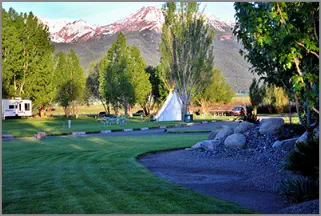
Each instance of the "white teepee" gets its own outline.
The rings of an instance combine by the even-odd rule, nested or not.
[[[155,117],[156,121],[181,121],[182,116],[181,111],[182,113],[182,103],[179,97],[176,92],[177,91],[172,92],[174,93],[170,92],[164,104]]]

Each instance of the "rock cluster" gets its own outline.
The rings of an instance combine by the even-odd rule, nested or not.
[[[241,122],[234,130],[230,127],[224,126],[221,131],[214,131],[209,134],[209,140],[205,140],[198,143],[187,150],[192,150],[194,155],[203,156],[210,156],[219,155],[225,157],[234,157],[246,160],[255,158],[258,163],[268,163],[277,166],[282,163],[281,159],[292,151],[295,147],[296,138],[279,141],[278,138],[279,133],[284,123],[283,118],[273,118],[269,119],[264,119],[259,125],[247,122]]]

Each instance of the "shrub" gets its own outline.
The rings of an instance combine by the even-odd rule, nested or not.
[[[290,179],[282,180],[280,186],[279,190],[281,194],[285,195],[289,202],[297,203],[311,200],[320,198],[319,197],[319,180],[314,180],[310,178],[306,177],[300,177],[302,178],[294,179]]]
[[[302,175],[311,177],[315,179],[318,179],[319,175],[319,137],[314,137],[312,141],[309,142],[299,143],[296,144],[297,151],[293,151],[288,157],[286,160],[285,168],[290,170],[293,171],[298,172]]]
[[[306,130],[301,124],[293,124],[285,123],[281,128],[278,136],[279,138],[279,140],[284,140],[292,138],[297,136],[301,136]]]
[[[247,121],[252,123],[257,124],[259,123],[259,119],[257,119],[257,115],[255,115],[249,112],[248,111],[246,115],[245,113],[242,117],[241,115],[241,119],[244,121]]]

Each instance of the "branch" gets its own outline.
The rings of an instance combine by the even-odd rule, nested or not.
[[[314,111],[319,115],[319,110],[318,110],[314,107],[311,109]]]
[[[294,58],[295,66],[296,64],[297,72],[298,72],[301,77],[302,75],[302,73],[300,69],[299,64],[300,63],[298,59],[296,58]]]
[[[298,45],[306,49],[308,53],[310,53],[314,55],[318,58],[319,58],[319,54],[315,53],[317,52],[311,51],[307,48],[306,48],[304,44],[299,42],[296,42]]]

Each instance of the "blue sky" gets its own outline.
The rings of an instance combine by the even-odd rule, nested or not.
[[[164,2],[3,2],[2,7],[6,9],[13,8],[18,12],[27,12],[31,11],[38,16],[53,19],[64,18],[76,20],[82,19],[91,24],[95,24],[100,25],[109,24],[124,18],[129,15],[135,12],[144,6],[153,6],[160,7]],[[233,2],[206,2],[206,8],[205,13],[214,15],[223,20],[234,20],[234,13]]]

